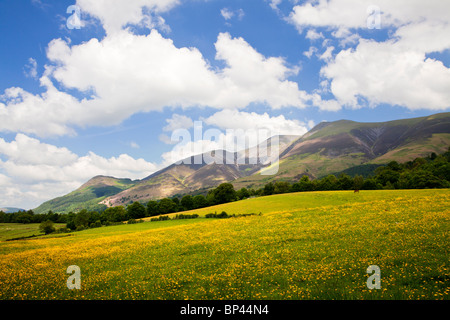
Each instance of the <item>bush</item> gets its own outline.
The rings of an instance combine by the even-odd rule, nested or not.
[[[229,217],[227,213],[224,211],[223,211],[218,215],[215,216],[218,218],[227,218]]]
[[[153,222],[156,221],[163,221],[170,220],[170,217],[168,216],[158,216],[160,217],[151,218],[150,222],[151,221]]]
[[[223,210],[220,214],[214,213],[209,213],[204,216],[207,218],[228,218],[232,216],[230,216],[224,211]]]
[[[98,220],[95,222],[90,224],[90,228],[97,228],[102,226],[102,224],[100,220]]]
[[[41,222],[41,223],[39,227],[40,231],[45,233],[46,235],[52,233],[53,231],[54,233],[56,229],[55,229],[53,221],[49,220],[48,220]]]
[[[199,217],[199,215],[197,214],[188,215],[186,214],[179,214],[177,215],[176,215],[174,219],[194,219]]]
[[[72,230],[66,227],[63,227],[58,229],[57,228],[56,233],[68,233],[72,231]]]

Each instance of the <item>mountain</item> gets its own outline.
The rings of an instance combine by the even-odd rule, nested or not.
[[[298,180],[302,175],[307,175],[311,178],[320,178],[324,176],[364,165],[373,168],[381,164],[385,164],[393,160],[403,162],[427,155],[433,152],[438,154],[447,150],[450,145],[450,113],[442,113],[424,117],[383,122],[364,123],[346,120],[321,123],[302,136],[279,136],[278,173],[274,175],[261,175],[260,172],[266,168],[270,160],[251,162],[258,151],[262,151],[261,146],[268,146],[269,151],[274,137],[256,147],[233,153],[221,150],[217,150],[212,153],[217,163],[208,163],[204,160],[207,153],[184,159],[180,164],[173,164],[141,180],[120,179],[98,176],[93,178],[76,190],[64,196],[46,202],[34,210],[38,213],[50,210],[61,212],[77,211],[83,208],[92,210],[119,205],[125,205],[133,201],[145,202],[150,200],[197,192],[216,186],[223,182],[231,182],[236,189],[243,187],[259,188],[268,182],[281,179],[292,182]],[[246,158],[245,164],[239,164],[236,159]],[[230,164],[226,159],[233,159]]]
[[[266,177],[254,175],[250,177],[241,178],[233,181],[235,188],[246,187],[258,187],[272,180],[283,179],[289,181],[294,181],[305,175],[315,178],[320,178],[327,175],[365,164],[385,164],[391,161],[403,162],[428,155],[432,152],[439,153],[445,152],[450,145],[450,113],[443,113],[425,117],[374,123],[363,123],[346,120],[331,122],[322,122],[293,143],[280,154],[279,172],[276,176]]]
[[[44,213],[50,211],[61,213],[76,212],[82,209],[96,210],[103,209],[105,206],[98,203],[107,197],[118,193],[133,186],[135,182],[129,179],[118,179],[113,177],[95,176],[76,190],[66,195],[45,202],[35,209],[32,210],[36,213]]]
[[[27,211],[25,210],[20,208],[10,207],[3,207],[5,208],[0,208],[0,212],[1,211],[5,213],[12,213],[22,211]]]
[[[251,156],[254,148],[233,153],[222,150],[218,150],[213,152],[216,162],[208,164],[205,160],[210,153],[205,153],[200,156],[194,156],[182,160],[180,164],[173,164],[135,183],[135,185],[126,190],[106,198],[101,203],[108,206],[124,205],[131,201],[147,201],[151,199],[158,199],[179,194],[191,193],[202,189],[206,189],[217,186],[221,183],[231,181],[254,174],[266,166],[264,163],[250,164],[252,160],[256,162]],[[279,136],[279,150],[283,151],[301,136]],[[239,164],[237,158],[245,158],[247,164]],[[271,138],[267,143],[263,142],[259,147],[261,150],[264,145],[270,146]]]

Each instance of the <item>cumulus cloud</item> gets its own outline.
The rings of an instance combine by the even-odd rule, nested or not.
[[[236,110],[227,109],[215,113],[209,117],[203,118],[199,121],[194,123],[194,134],[184,129],[179,132],[175,131],[171,141],[177,140],[177,143],[172,150],[163,154],[164,164],[168,165],[189,157],[205,153],[216,150],[226,150],[230,152],[234,152],[253,147],[271,137],[279,135],[295,135],[300,136],[306,133],[312,124],[311,120],[306,123],[296,120],[286,119],[283,115],[277,116],[271,116],[266,113],[260,114],[253,112],[247,112]],[[206,129],[207,125],[211,128]]]
[[[323,35],[320,31],[320,33],[313,29],[309,29],[307,32],[305,37],[308,39],[313,40],[315,40],[320,39],[325,37]]]
[[[446,89],[450,84],[450,69],[437,59],[428,58],[427,53],[442,52],[450,49],[450,20],[447,13],[450,9],[450,4],[444,1],[434,0],[425,2],[417,0],[409,0],[393,1],[381,0],[377,2],[377,13],[371,1],[342,0],[321,0],[314,2],[308,2],[294,7],[289,19],[302,32],[306,30],[310,37],[315,34],[317,28],[324,28],[331,31],[331,35],[340,40],[340,46],[356,45],[355,47],[334,51],[330,45],[321,57],[327,64],[321,69],[321,74],[329,83],[330,91],[341,105],[357,108],[364,106],[366,101],[370,107],[383,103],[403,106],[413,110],[418,109],[443,110],[450,107],[450,92]],[[372,14],[379,14],[380,27],[392,29],[387,39],[382,41],[361,38],[358,32],[368,28],[368,19],[372,19]],[[313,51],[304,54],[311,57]]]
[[[286,119],[283,115],[277,116],[271,116],[266,113],[260,114],[253,112],[247,112],[236,110],[222,110],[203,120],[205,123],[209,125],[215,126],[221,129],[227,129],[236,130],[240,129],[244,130],[259,129],[266,129],[275,134],[286,135],[303,135],[308,131],[305,123],[295,119],[294,120]]]
[[[72,117],[88,110],[82,110],[79,101],[71,95],[56,89],[50,80],[45,75],[41,79],[41,85],[45,89],[44,93],[35,95],[24,90],[22,88],[14,87],[6,89],[3,95],[0,95],[0,121],[2,124],[0,131],[21,132],[36,134],[40,136],[61,135],[73,135],[76,131],[69,125],[74,123]]]
[[[105,126],[118,124],[137,112],[161,111],[165,107],[190,107],[205,106],[219,109],[230,108],[243,108],[252,103],[263,103],[275,108],[290,106],[303,107],[308,97],[307,93],[299,89],[297,83],[287,79],[292,75],[297,74],[299,68],[287,66],[283,58],[263,56],[241,38],[233,38],[227,33],[220,33],[215,44],[217,53],[215,58],[225,63],[224,69],[213,69],[196,48],[177,48],[170,39],[164,38],[158,31],[153,30],[147,35],[135,35],[128,31],[122,30],[106,37],[100,41],[96,39],[77,45],[73,45],[61,39],[51,41],[46,52],[51,64],[46,66],[46,71],[40,80],[46,90],[43,94],[34,95],[20,88],[8,88],[0,98],[0,121],[5,124],[2,131],[19,131],[40,136],[75,134],[76,128],[97,125]],[[79,90],[86,97],[80,100],[65,92],[57,89],[52,81],[57,81],[63,88]]]
[[[129,0],[125,1],[121,0],[77,0],[76,4],[80,7],[82,11],[100,20],[103,27],[108,34],[119,32],[128,25],[136,25],[150,27],[161,22],[158,15],[155,22],[150,13],[153,13],[157,15],[168,11],[180,3],[180,0]]]
[[[411,109],[421,109],[442,110],[450,107],[450,93],[448,89],[450,84],[450,69],[444,66],[442,62],[431,58],[426,58],[425,54],[417,51],[407,50],[401,45],[392,41],[380,43],[374,41],[364,40],[359,44],[355,50],[350,49],[339,52],[334,60],[321,69],[321,73],[331,80],[330,88],[335,97],[343,104],[353,107],[360,107],[358,97],[362,96],[368,99],[369,103],[374,106],[381,103],[405,106]]]
[[[186,116],[177,114],[173,114],[171,118],[170,119],[166,119],[167,124],[163,129],[163,131],[173,131],[180,128],[189,129],[193,126],[193,120],[190,118]]]
[[[332,46],[326,48],[325,52],[322,53],[319,58],[321,60],[328,61],[332,59],[333,58],[332,53],[333,52],[335,48]]]
[[[301,31],[313,27],[330,27],[336,30],[342,29],[340,33],[343,37],[346,33],[342,30],[367,28],[367,21],[373,13],[373,11],[368,13],[368,8],[373,7],[374,3],[372,0],[319,0],[312,2],[307,2],[300,5],[296,5],[290,15],[289,20]],[[431,0],[426,2],[419,0],[400,0],[396,1],[384,0],[377,0],[376,5],[380,10],[382,27],[387,27],[391,26],[396,27],[413,23],[418,23],[425,20],[429,21],[444,22],[448,21],[448,12],[449,6],[448,2],[439,0]]]
[[[233,38],[227,33],[220,33],[215,45],[217,53],[216,59],[225,61],[226,66],[220,73],[224,85],[218,93],[216,102],[212,104],[229,108],[242,108],[254,102],[265,103],[276,109],[289,106],[304,107],[308,97],[305,91],[300,90],[297,83],[287,79],[291,76],[296,75],[299,71],[298,67],[288,67],[283,58],[277,57],[272,57],[266,58],[249,45],[243,38]]]
[[[44,143],[34,138],[18,133],[14,140],[9,142],[0,138],[0,166],[0,184],[5,185],[6,191],[0,195],[0,203],[7,203],[11,205],[25,203],[31,208],[51,198],[63,195],[73,190],[94,176],[103,175],[124,178],[138,179],[147,176],[157,170],[158,166],[141,159],[135,159],[124,153],[117,157],[105,158],[90,151],[87,155],[80,157],[67,149]]]

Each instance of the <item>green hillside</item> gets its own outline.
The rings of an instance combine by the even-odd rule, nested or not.
[[[65,213],[82,209],[101,210],[111,206],[127,205],[134,201],[145,203],[151,200],[156,200],[177,195],[191,194],[214,187],[224,182],[231,182],[235,188],[260,188],[269,182],[284,180],[292,183],[298,181],[304,174],[314,179],[341,172],[362,172],[370,175],[370,168],[393,161],[401,163],[428,156],[432,153],[440,154],[448,150],[450,143],[450,112],[425,117],[373,123],[363,123],[345,120],[319,124],[304,136],[281,136],[280,140],[279,169],[276,175],[261,175],[262,164],[253,165],[219,164],[191,164],[171,165],[142,180],[117,179],[109,177],[95,177],[78,189],[69,194],[46,202],[34,210],[38,214],[49,210]]]
[[[134,182],[129,179],[115,179],[117,178],[99,176],[92,179],[78,189],[64,196],[53,199],[44,203],[32,211],[38,214],[41,213],[45,213],[51,210],[54,212],[63,213],[76,212],[83,209],[92,210],[101,210],[106,208],[106,206],[98,203],[109,196],[116,194],[133,186]]]

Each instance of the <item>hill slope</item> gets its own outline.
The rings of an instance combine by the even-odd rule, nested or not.
[[[76,190],[66,195],[45,202],[35,209],[32,210],[36,213],[44,213],[50,210],[60,213],[67,213],[71,211],[76,212],[82,209],[95,210],[101,209],[105,206],[99,204],[102,200],[111,195],[116,194],[134,185],[133,181],[129,179],[119,179],[111,177],[99,176],[95,176]]]
[[[133,201],[145,202],[150,200],[185,194],[214,187],[223,182],[232,182],[236,189],[243,187],[259,188],[269,181],[281,179],[292,182],[297,180],[303,175],[317,178],[365,164],[377,165],[394,161],[403,162],[428,155],[432,152],[441,153],[447,150],[450,145],[450,113],[440,113],[432,116],[375,123],[363,123],[346,120],[320,123],[303,136],[279,136],[279,169],[276,175],[261,175],[260,170],[266,167],[265,163],[250,164],[249,158],[245,164],[222,162],[226,164],[207,164],[203,154],[198,164],[194,157],[183,160],[181,164],[173,164],[141,180],[134,181],[107,177],[95,177],[84,185],[70,194],[46,202],[34,210],[38,213],[50,210],[61,212],[77,211],[81,208],[94,209],[104,208],[108,206],[125,205]],[[218,159],[248,157],[255,148],[239,152],[231,153],[220,150],[213,153]]]
[[[303,175],[307,175],[313,178],[318,178],[364,164],[384,164],[393,160],[403,162],[426,156],[433,152],[438,153],[445,152],[450,145],[450,113],[443,113],[425,117],[377,123],[362,123],[345,120],[319,124],[309,132],[295,142],[280,154],[280,164],[279,173],[273,177],[252,176],[239,179],[233,182],[236,188],[245,187],[259,187],[271,180],[282,179],[289,181],[296,181]]]

